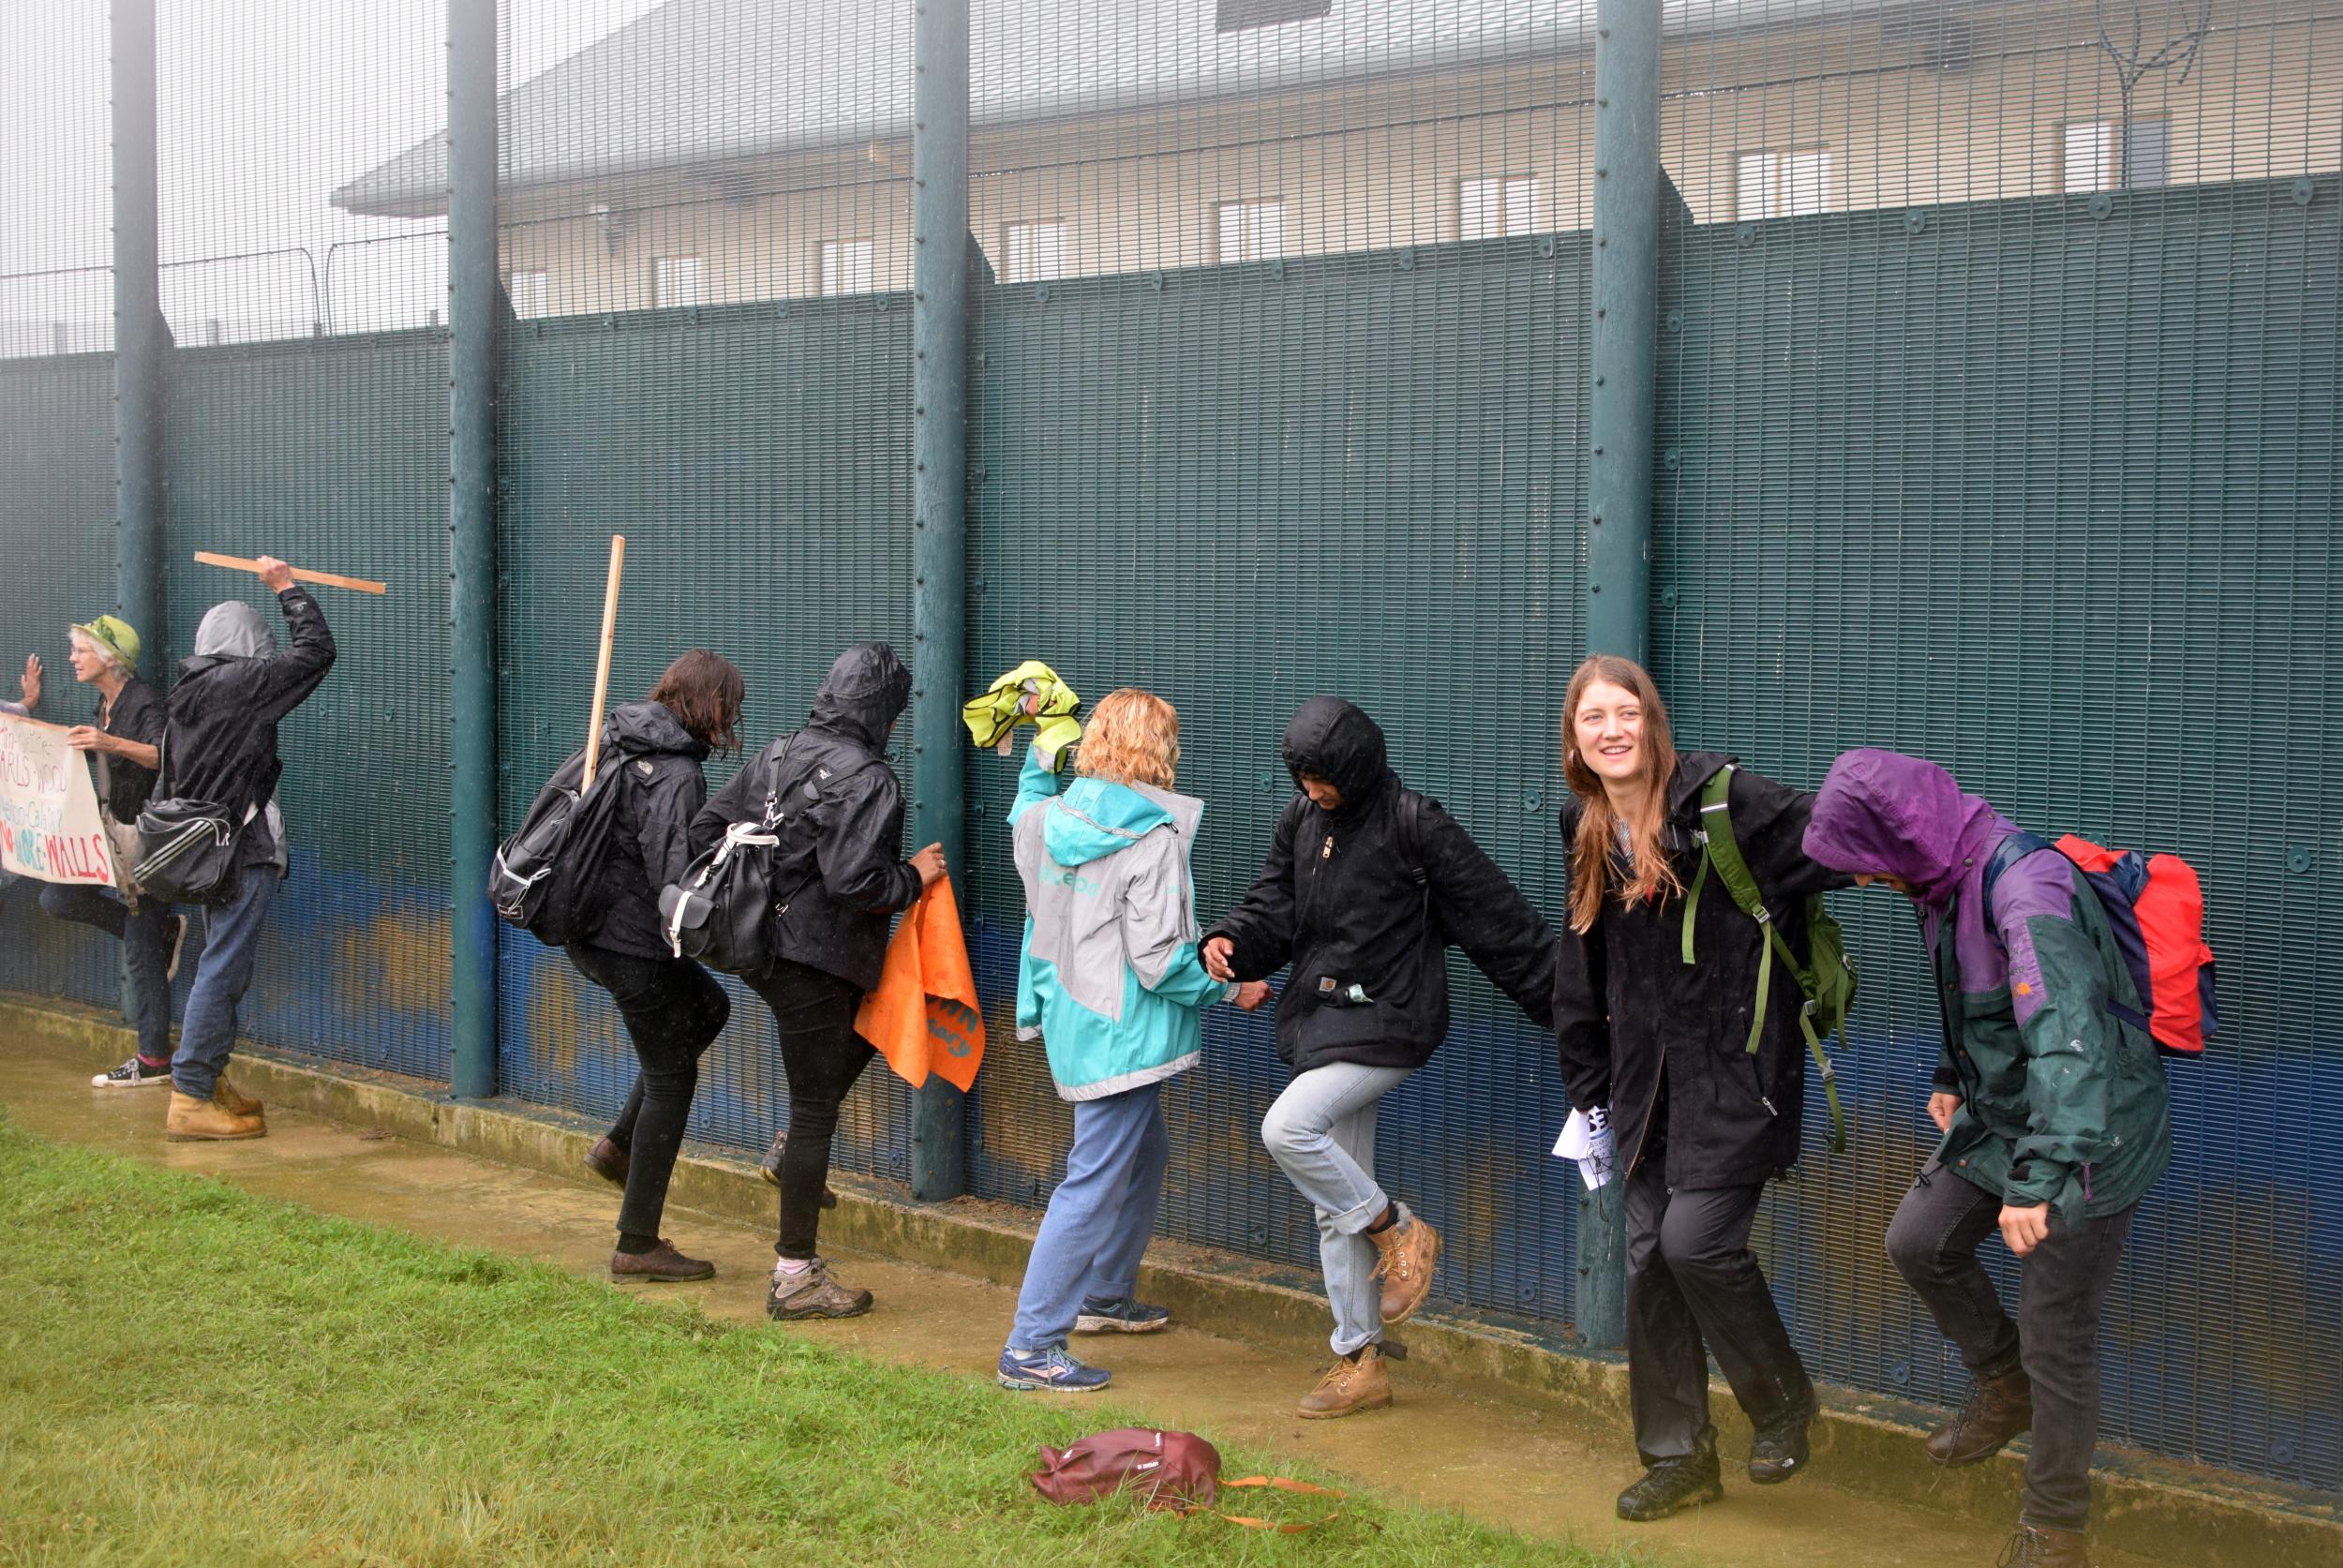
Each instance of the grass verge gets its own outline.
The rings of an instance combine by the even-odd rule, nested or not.
[[[0,1563],[1109,1563],[1515,1564],[1614,1568],[1641,1559],[1524,1540],[1466,1519],[1354,1494],[1342,1519],[1290,1538],[1143,1511],[1126,1500],[1077,1510],[1045,1505],[1024,1481],[1038,1445],[1135,1421],[1108,1404],[1012,1401],[970,1378],[872,1364],[773,1329],[718,1324],[691,1307],[640,1302],[552,1268],[320,1216],[205,1179],[39,1142],[0,1118]],[[1323,1474],[1238,1449],[1225,1454],[1227,1471]],[[1241,1511],[1310,1517],[1309,1501],[1243,1493]]]

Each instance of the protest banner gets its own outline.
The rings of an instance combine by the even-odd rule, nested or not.
[[[112,886],[117,879],[85,755],[67,745],[67,728],[8,714],[0,714],[0,869],[51,882]]]

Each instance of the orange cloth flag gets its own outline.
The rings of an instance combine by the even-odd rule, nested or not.
[[[898,925],[886,954],[879,985],[861,1002],[855,1029],[888,1060],[894,1072],[916,1089],[933,1072],[965,1092],[972,1086],[984,1054],[985,1030],[952,884],[948,877],[924,893]]]

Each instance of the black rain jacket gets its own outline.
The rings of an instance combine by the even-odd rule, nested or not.
[[[770,742],[697,814],[691,839],[695,855],[714,844],[731,823],[762,819],[769,799],[813,783],[822,796],[780,845],[774,876],[782,911],[777,926],[780,956],[844,979],[867,993],[878,985],[893,914],[915,903],[922,889],[919,875],[901,856],[904,806],[901,784],[883,755],[888,730],[909,701],[910,673],[888,643],[868,641],[842,652],[824,680],[804,730]]]
[[[1666,1186],[1688,1190],[1755,1185],[1791,1169],[1798,1158],[1807,1052],[1798,1022],[1800,997],[1795,979],[1777,961],[1758,1053],[1746,1053],[1764,934],[1756,922],[1741,913],[1712,871],[1700,896],[1694,933],[1696,963],[1682,962],[1682,916],[1699,864],[1700,793],[1708,779],[1734,758],[1714,752],[1680,754],[1669,795],[1664,844],[1685,892],[1625,906],[1608,896],[1591,932],[1562,933],[1553,1008],[1561,1069],[1573,1104],[1582,1111],[1605,1105],[1623,1172],[1664,1147]],[[1737,769],[1727,799],[1737,843],[1793,951],[1806,952],[1805,899],[1851,881],[1807,859],[1801,845],[1813,797]],[[1560,814],[1565,858],[1574,844],[1583,807],[1574,796]]]
[[[1282,753],[1298,788],[1304,769],[1335,783],[1344,803],[1331,814],[1297,794],[1281,814],[1261,874],[1242,903],[1206,934],[1231,938],[1236,977],[1260,980],[1291,961],[1292,972],[1277,1001],[1276,1036],[1280,1056],[1295,1073],[1342,1062],[1414,1069],[1426,1063],[1446,1036],[1450,1014],[1444,947],[1452,941],[1537,1023],[1548,1024],[1557,942],[1550,926],[1440,802],[1406,789],[1387,762],[1383,734],[1368,715],[1350,702],[1321,695],[1304,704],[1286,731]],[[1416,832],[1411,845],[1404,823],[1412,813]]]
[[[235,611],[227,651],[200,653],[180,663],[178,679],[167,701],[155,799],[191,799],[220,806],[238,821],[249,811],[257,814],[244,832],[241,858],[244,865],[264,864],[276,857],[276,846],[261,817],[283,774],[277,749],[277,724],[314,694],[336,661],[338,650],[321,612],[306,590],[295,585],[277,596],[291,636],[291,648],[276,651],[265,629],[241,600],[215,607],[204,621]],[[208,647],[207,635],[199,629],[198,649]]]
[[[645,700],[619,706],[605,722],[596,785],[615,775],[621,786],[603,859],[593,874],[591,904],[600,910],[599,921],[582,939],[592,947],[642,958],[670,958],[658,908],[659,889],[682,880],[691,861],[691,826],[709,797],[703,768],[710,747],[690,733],[664,704]]]

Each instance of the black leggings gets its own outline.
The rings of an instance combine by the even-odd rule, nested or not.
[[[789,1088],[789,1125],[781,1168],[777,1253],[785,1260],[801,1261],[814,1258],[821,1203],[829,1166],[831,1145],[843,1101],[875,1053],[853,1029],[861,992],[848,980],[783,959],[770,970],[748,981],[772,1010]]]
[[[674,1165],[679,1153],[696,1085],[698,1059],[728,1022],[729,999],[720,985],[698,963],[677,958],[645,958],[575,942],[565,949],[573,964],[586,978],[608,992],[620,1011],[640,1065],[638,1076],[610,1139],[630,1150],[630,1163],[619,1218],[619,1245],[626,1250],[645,1250],[657,1240]]]

